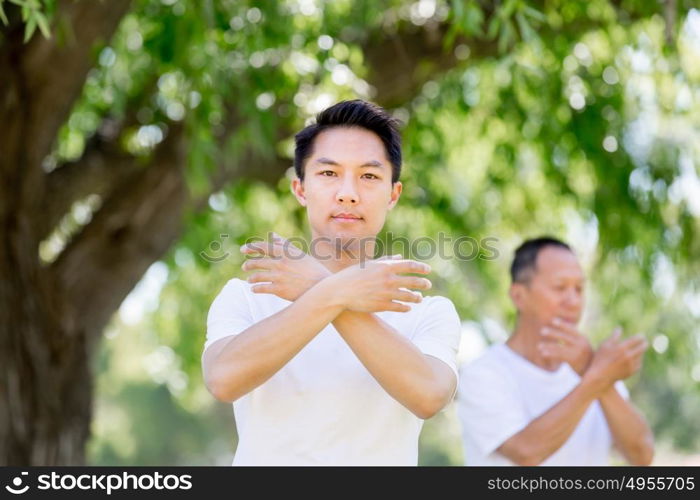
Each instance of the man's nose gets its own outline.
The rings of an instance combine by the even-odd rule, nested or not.
[[[359,196],[356,184],[354,179],[345,177],[343,180],[336,195],[336,200],[340,203],[344,203],[355,204],[359,202]]]
[[[575,307],[577,308],[581,306],[582,300],[582,295],[579,291],[574,288],[569,288],[566,293],[564,299],[565,304],[570,307]]]

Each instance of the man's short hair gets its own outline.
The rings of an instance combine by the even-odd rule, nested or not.
[[[512,283],[529,283],[536,269],[537,258],[541,250],[549,246],[557,247],[572,251],[569,245],[553,237],[544,236],[538,238],[527,240],[516,249],[513,261],[511,265],[510,272]]]
[[[401,144],[401,138],[398,130],[399,121],[394,118],[385,110],[377,105],[359,99],[357,100],[342,101],[326,109],[317,115],[315,123],[306,127],[295,135],[295,150],[294,167],[298,178],[304,181],[304,163],[312,155],[314,139],[323,131],[335,127],[360,127],[376,134],[383,142],[387,155],[392,167],[392,183],[398,182],[400,176],[402,159]]]

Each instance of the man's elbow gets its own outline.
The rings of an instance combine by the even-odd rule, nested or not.
[[[421,405],[411,409],[412,413],[419,418],[423,420],[426,420],[431,418],[439,412],[441,408],[436,408],[431,406],[425,405]]]
[[[424,397],[410,410],[419,418],[425,420],[431,418],[441,411],[450,401],[450,397],[441,391],[437,391],[434,393]]]
[[[653,450],[649,450],[638,456],[631,464],[637,466],[649,466],[652,464],[654,455]]]
[[[235,399],[230,393],[225,386],[221,384],[214,381],[206,381],[205,384],[210,394],[218,401],[226,403],[232,403]]]
[[[508,458],[514,463],[518,466],[539,466],[543,462],[543,458],[532,453],[520,452],[513,452]]]
[[[642,444],[640,444],[638,448],[632,455],[629,459],[630,464],[636,466],[648,466],[652,464],[654,455],[654,446],[652,437],[647,437]]]
[[[496,451],[509,460],[518,466],[538,466],[544,461],[546,457],[539,453],[536,448],[521,438],[516,437],[512,437],[500,446]]]
[[[205,375],[205,385],[212,396],[219,401],[226,403],[231,403],[237,400],[242,395],[231,383],[229,377],[225,377],[212,370],[209,374]]]

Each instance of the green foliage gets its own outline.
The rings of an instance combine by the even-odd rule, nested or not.
[[[8,2],[14,4],[20,7],[22,20],[25,24],[25,28],[24,41],[27,42],[32,36],[38,27],[42,35],[46,38],[51,37],[50,32],[49,25],[52,13],[55,3],[53,0],[0,0],[0,21],[5,25],[9,24],[3,3]]]

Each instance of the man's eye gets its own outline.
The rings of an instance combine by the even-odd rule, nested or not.
[[[362,176],[369,179],[376,179],[380,178],[373,174],[367,173]]]
[[[328,170],[320,172],[320,175],[325,176],[334,176],[335,174],[335,172]]]

